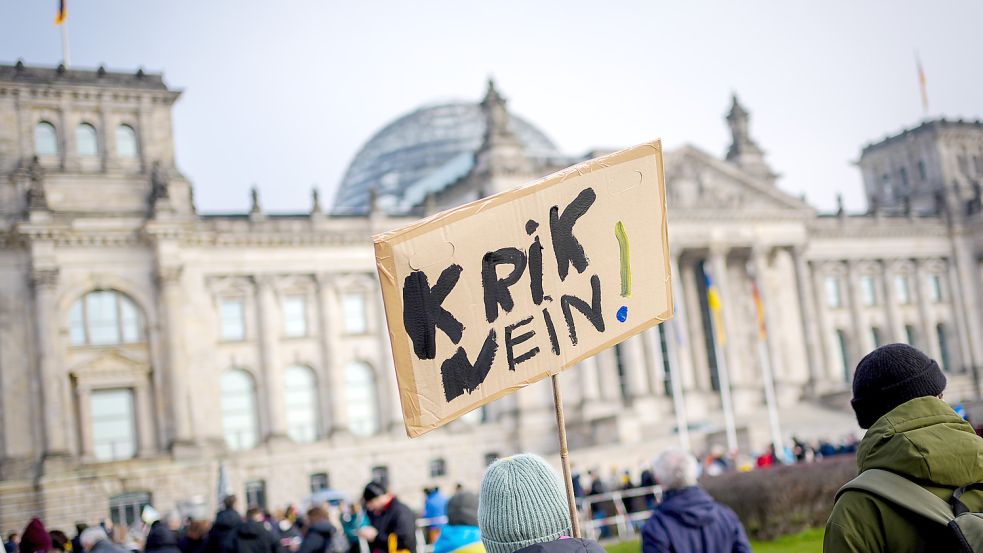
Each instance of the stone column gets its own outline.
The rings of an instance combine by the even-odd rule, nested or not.
[[[320,371],[318,382],[318,394],[321,420],[326,422],[322,425],[321,432],[327,436],[333,436],[336,432],[348,433],[347,409],[344,399],[344,367],[338,364],[334,353],[338,351],[337,335],[331,321],[331,314],[335,304],[332,290],[333,280],[331,275],[326,273],[315,274],[317,306],[316,311],[318,330],[318,347],[320,359]]]
[[[711,391],[711,385],[709,367],[709,361],[703,326],[699,289],[695,267],[691,264],[681,266],[682,281],[689,284],[682,288],[681,293],[684,315],[687,324],[684,330],[681,325],[677,325],[677,329],[686,331],[689,339],[681,343],[679,356],[682,360],[687,352],[691,355],[692,365],[693,386],[697,389],[704,391]]]
[[[80,442],[79,448],[82,461],[87,462],[94,460],[94,446],[92,432],[91,405],[91,387],[84,385],[78,385],[75,394],[78,407]]]
[[[614,349],[608,348],[597,353],[594,357],[597,362],[598,374],[602,399],[608,401],[621,402],[621,396],[620,385]]]
[[[669,379],[669,375],[665,374],[665,368],[661,344],[660,330],[667,331],[666,325],[672,324],[669,321],[659,326],[646,330],[639,336],[644,342],[648,354],[645,360],[647,368],[646,372],[649,382],[650,394],[654,396],[665,396],[664,379]],[[667,347],[669,336],[667,333]]]
[[[44,458],[69,456],[69,426],[67,416],[68,403],[64,402],[68,387],[68,376],[60,365],[57,350],[61,347],[57,339],[59,332],[57,298],[57,290],[59,271],[55,268],[33,269],[32,277],[35,300],[35,320],[37,356],[41,410],[44,432]]]
[[[596,356],[581,361],[576,368],[581,385],[582,392],[581,393],[582,403],[587,403],[595,401],[600,397],[600,388]]]
[[[893,274],[890,268],[889,262],[881,260],[882,272],[882,283],[884,291],[884,303],[886,318],[887,333],[885,343],[904,342],[905,338],[904,331],[901,319],[898,313],[898,298],[894,286]]]
[[[967,238],[958,235],[954,241],[956,267],[960,284],[961,298],[958,309],[965,315],[968,347],[971,358],[964,359],[964,364],[968,366],[979,366],[983,361],[983,324],[979,315],[980,303],[979,276],[977,272],[977,259]]]
[[[727,250],[724,246],[715,245],[711,246],[709,260],[711,267],[713,281],[719,293],[722,306],[721,324],[724,328],[716,330],[719,336],[722,332],[726,338],[723,345],[717,342],[717,347],[721,348],[724,355],[731,387],[746,384],[745,371],[737,358],[736,350],[733,346],[733,341],[736,337],[734,333],[736,329],[734,314],[735,304],[731,297],[726,262]]]
[[[692,317],[699,320],[699,313],[689,311],[686,299],[686,291],[695,288],[692,278],[687,278],[679,269],[679,255],[672,255],[670,259],[674,300],[674,320],[669,321],[666,328],[667,348],[671,351],[675,351],[675,355],[670,355],[670,363],[674,362],[679,366],[673,366],[672,370],[677,371],[681,378],[681,383],[684,390],[694,389],[696,380],[694,372],[693,352],[692,348],[693,338],[698,335],[689,333],[688,319]]]
[[[817,372],[817,378],[830,380],[841,385],[845,381],[839,366],[839,345],[835,333],[835,329],[831,326],[828,311],[829,307],[825,293],[825,287],[824,276],[818,266],[813,266],[812,269],[814,301],[817,307],[816,312],[817,316],[819,339],[818,345],[821,349],[821,359],[825,358],[827,362],[818,367],[822,372]]]
[[[385,310],[380,287],[379,289],[374,283],[367,293],[366,300],[368,304],[367,310],[369,330],[376,335],[379,345],[379,358],[378,365],[382,377],[379,383],[383,383],[389,393],[380,398],[380,402],[385,402],[388,406],[387,412],[380,415],[388,415],[389,431],[402,435],[405,428],[401,406],[401,400],[386,320]]]
[[[192,412],[196,403],[190,394],[190,384],[182,325],[184,319],[182,311],[187,300],[181,288],[183,268],[178,265],[158,267],[158,285],[160,292],[160,312],[163,326],[166,366],[163,371],[167,386],[167,392],[170,421],[170,445],[172,449],[192,446],[194,441]]]
[[[800,304],[801,323],[809,366],[809,380],[811,391],[815,390],[816,382],[826,367],[824,359],[826,350],[821,344],[819,330],[824,324],[825,313],[818,314],[815,303],[816,298],[813,292],[809,269],[801,247],[795,247],[791,250],[796,276],[798,297]],[[821,306],[818,311],[822,310]]]
[[[787,330],[780,324],[780,319],[776,316],[775,305],[775,298],[768,279],[769,269],[768,256],[769,252],[762,248],[756,246],[752,251],[752,262],[756,277],[756,281],[763,306],[767,335],[766,341],[768,353],[770,357],[772,372],[776,385],[793,375],[788,374],[790,369],[785,362],[779,343],[781,334]]]
[[[134,413],[138,444],[137,457],[152,457],[155,452],[153,427],[154,423],[151,406],[152,400],[150,389],[149,375],[140,375],[142,380],[136,384],[133,391],[135,406]]]
[[[278,351],[280,330],[276,296],[274,288],[273,277],[264,275],[256,278],[257,312],[259,339],[259,357],[261,365],[257,371],[262,377],[263,384],[259,396],[265,400],[266,428],[266,440],[287,437],[286,425],[283,376],[279,361]]]
[[[960,280],[958,263],[950,259],[947,269],[948,282],[947,286],[951,293],[945,298],[951,307],[952,323],[948,328],[954,331],[956,335],[954,340],[951,332],[947,333],[947,345],[950,355],[950,367],[945,367],[947,371],[957,371],[962,367],[972,367],[972,355],[969,337],[970,333],[968,328],[969,318],[968,310],[974,310],[975,302],[962,293],[963,287]],[[958,346],[958,358],[954,357],[953,345]]]
[[[935,333],[935,320],[932,313],[928,279],[929,275],[925,268],[926,260],[918,259],[915,265],[915,275],[916,281],[915,290],[917,296],[920,326],[917,346],[935,359],[940,359],[940,353]]]
[[[642,341],[642,336],[636,335],[620,343],[627,387],[627,395],[631,399],[651,396],[651,390],[648,382],[646,361]]]
[[[853,325],[853,337],[851,351],[851,364],[855,363],[868,352],[872,350],[874,345],[871,340],[869,325],[864,310],[861,286],[856,260],[849,260],[847,264],[848,272],[848,285],[850,305]],[[848,367],[851,371],[853,367]]]

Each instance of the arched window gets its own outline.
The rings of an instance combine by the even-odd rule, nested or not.
[[[35,127],[35,153],[40,156],[52,156],[58,154],[58,142],[57,133],[55,127],[52,123],[45,121],[41,121]]]
[[[69,313],[70,323],[70,342],[72,346],[93,345],[110,345],[141,342],[143,338],[141,330],[141,318],[140,313],[134,302],[120,292],[113,290],[97,290],[88,293],[74,303]]]
[[[375,385],[375,380],[371,368],[363,362],[354,362],[349,364],[346,370],[346,393],[350,431],[354,434],[361,436],[369,436],[378,432],[379,424]]]
[[[94,156],[98,155],[98,142],[96,129],[91,123],[82,122],[76,129],[76,147],[78,156]]]
[[[237,450],[251,449],[257,445],[256,395],[254,382],[252,378],[246,371],[239,369],[228,369],[221,377],[221,403],[223,428],[227,445],[230,449]]]
[[[122,158],[133,158],[137,157],[138,149],[137,136],[135,130],[130,125],[122,124],[117,127],[116,134],[116,145],[117,155]]]
[[[297,442],[311,442],[317,440],[318,424],[317,386],[314,373],[310,368],[302,366],[290,366],[284,371],[287,432],[290,438]]]

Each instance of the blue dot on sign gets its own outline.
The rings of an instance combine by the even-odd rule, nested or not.
[[[627,306],[621,306],[617,312],[616,317],[619,322],[626,322],[628,315],[628,310]]]

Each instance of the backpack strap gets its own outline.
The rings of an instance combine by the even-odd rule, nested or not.
[[[983,483],[972,483],[955,489],[949,502],[952,508],[954,515],[957,516],[966,513],[973,511],[961,501],[961,496],[967,491],[974,489],[979,490],[983,490]]]
[[[879,469],[868,469],[839,489],[836,495],[836,500],[846,491],[854,490],[866,492],[904,509],[918,514],[943,526],[949,526],[955,517],[949,504],[945,501],[921,486],[904,477],[888,471]]]

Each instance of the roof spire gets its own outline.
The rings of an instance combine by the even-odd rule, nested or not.
[[[727,122],[730,129],[732,141],[725,159],[740,167],[748,173],[769,183],[773,184],[777,176],[764,160],[764,152],[753,140],[750,136],[749,127],[750,114],[740,103],[736,94],[732,92],[732,102],[730,110],[726,117]]]
[[[480,105],[485,116],[486,123],[485,138],[486,143],[497,138],[509,138],[514,140],[515,138],[509,127],[509,115],[506,107],[507,103],[506,99],[498,92],[493,78],[489,77],[487,83],[487,89],[486,94]]]

